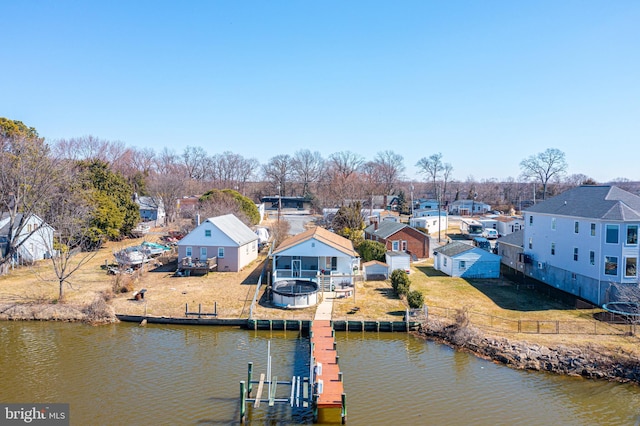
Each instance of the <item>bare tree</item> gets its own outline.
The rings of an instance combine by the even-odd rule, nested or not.
[[[292,178],[302,186],[302,194],[303,196],[311,193],[310,186],[313,182],[318,182],[325,169],[325,162],[320,153],[316,151],[312,152],[306,148],[295,152],[292,162]]]
[[[386,150],[377,153],[372,164],[375,166],[375,172],[379,177],[382,184],[382,190],[385,197],[385,205],[387,195],[390,195],[405,171],[404,160],[402,156],[390,150]]]
[[[437,198],[438,191],[437,188],[437,181],[443,171],[444,167],[442,160],[442,153],[438,153],[430,156],[421,158],[415,165],[420,168],[420,172],[424,174],[428,180],[432,181],[432,190],[435,198]]]
[[[521,161],[520,166],[522,170],[522,175],[525,180],[533,180],[542,184],[543,189],[542,194],[543,201],[545,199],[548,191],[548,184],[554,178],[559,178],[565,174],[568,166],[563,152],[555,148],[547,148],[544,152],[533,155]]]
[[[292,158],[287,154],[283,154],[271,158],[267,164],[263,165],[262,169],[264,177],[272,186],[272,190],[278,191],[279,195],[287,195],[287,186],[292,170]]]
[[[328,163],[328,173],[330,180],[330,185],[333,196],[333,201],[340,205],[344,205],[345,201],[351,199],[358,199],[362,193],[362,185],[358,173],[364,163],[364,158],[358,154],[348,151],[341,151],[330,155]]]
[[[205,150],[201,147],[195,147],[187,146],[182,153],[182,162],[186,169],[187,175],[190,179],[202,180],[205,176],[206,167],[208,156]]]
[[[53,240],[44,234],[50,232],[50,228],[45,226],[39,228],[38,232],[43,233],[42,238],[48,251],[52,254],[50,258],[56,278],[58,282],[59,294],[58,302],[63,302],[65,285],[73,287],[70,277],[98,254],[95,242],[96,238],[95,229],[91,225],[91,219],[93,215],[93,208],[90,204],[91,197],[89,192],[79,184],[75,184],[72,176],[68,174],[64,180],[64,184],[60,186],[55,198],[50,204],[46,217],[48,222],[55,231]]]
[[[9,133],[0,126],[0,217],[4,225],[6,239],[0,252],[0,266],[2,271],[6,270],[6,266],[18,256],[22,246],[37,230],[27,228],[28,223],[32,216],[40,214],[45,209],[51,198],[55,186],[60,177],[61,171],[57,161],[50,156],[50,151],[43,139],[34,134]]]

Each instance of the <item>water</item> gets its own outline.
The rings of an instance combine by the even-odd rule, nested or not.
[[[28,322],[0,323],[0,402],[69,402],[72,425],[239,425],[239,382],[247,379],[247,362],[253,362],[256,377],[267,369],[267,344],[271,341],[272,371],[281,380],[288,380],[294,375],[307,376],[308,340],[292,332],[260,332],[218,327],[139,326],[128,324],[94,327],[77,324]],[[401,333],[337,333],[337,346],[347,394],[348,425],[549,425],[639,425],[640,387],[540,373],[517,371]],[[264,405],[258,409],[249,409],[249,424],[291,425],[312,423],[309,413],[280,406],[269,408]]]

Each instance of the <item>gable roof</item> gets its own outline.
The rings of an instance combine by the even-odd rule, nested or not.
[[[364,232],[373,235],[375,235],[381,238],[385,239],[392,235],[396,233],[408,225],[400,223],[389,221],[383,221],[378,224],[376,230],[376,224],[373,224],[365,228]]]
[[[567,190],[559,195],[527,208],[525,212],[549,214],[608,220],[631,221],[640,221],[640,197],[615,186],[607,185],[585,185]]]
[[[338,250],[350,256],[354,257],[358,256],[357,252],[354,250],[352,241],[320,227],[314,227],[316,228],[311,228],[301,233],[284,240],[272,254],[276,254],[301,243],[309,240],[314,239]]]
[[[210,222],[231,239],[236,242],[241,246],[258,239],[258,236],[246,225],[233,214],[227,214],[225,215],[209,218],[204,222]]]
[[[437,248],[432,251],[435,253],[440,253],[446,256],[451,257],[464,252],[472,250],[476,247],[463,242],[457,241],[453,241],[453,242]]]

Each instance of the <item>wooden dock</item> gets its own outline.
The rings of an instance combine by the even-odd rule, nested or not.
[[[311,327],[311,363],[313,367],[314,414],[315,420],[319,423],[346,423],[346,398],[340,370],[338,363],[339,358],[337,354],[335,342],[335,335],[331,321],[327,320],[315,320]]]

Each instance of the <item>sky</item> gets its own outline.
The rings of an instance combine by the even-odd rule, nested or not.
[[[640,181],[640,2],[636,0],[470,1],[461,0],[377,1],[214,1],[72,1],[0,0],[3,18],[0,27],[0,116],[24,122],[49,141],[90,135],[138,148],[168,149],[179,154],[188,146],[204,148],[210,155],[229,151],[266,163],[271,157],[304,149],[320,152],[325,158],[339,151],[353,151],[372,161],[377,153],[388,149],[404,157],[407,179],[424,179],[415,166],[419,159],[438,153],[453,166],[453,180],[518,178],[521,160],[552,147],[565,152],[569,174],[583,174],[603,183],[620,177]]]

